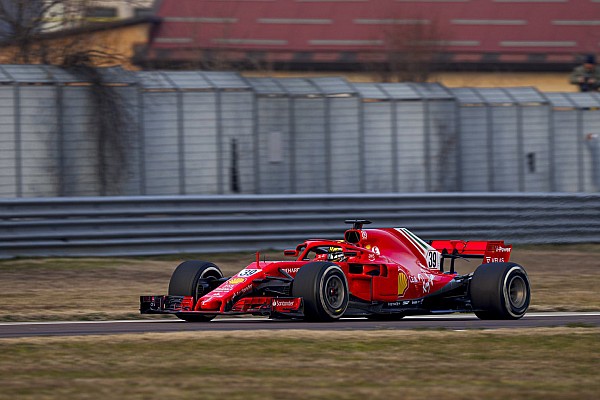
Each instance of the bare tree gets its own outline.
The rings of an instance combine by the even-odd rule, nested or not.
[[[14,62],[28,63],[37,56],[32,54],[35,40],[40,35],[44,33],[45,16],[48,15],[49,10],[59,5],[64,0],[54,0],[50,1],[34,0],[30,1],[20,0],[0,0],[0,40],[4,42],[10,42],[16,50],[14,57]]]
[[[383,61],[378,63],[377,67],[373,68],[376,72],[380,81],[387,82],[400,82],[404,81],[417,82],[424,82],[428,80],[435,69],[435,65],[445,48],[448,38],[440,29],[436,19],[431,18],[397,19],[390,19],[390,26],[383,31],[383,39],[385,47]]]
[[[59,64],[72,53],[79,53],[91,47],[90,37],[84,35],[65,37],[61,46],[50,46],[43,41],[48,38],[48,34],[83,27],[96,21],[87,14],[95,7],[104,7],[125,4],[131,6],[140,6],[150,4],[148,0],[7,0],[0,0],[0,43],[4,47],[2,61],[14,63],[38,63]],[[96,44],[95,51],[104,51]],[[108,48],[103,52],[111,53]],[[10,46],[10,55],[6,48]]]
[[[109,48],[111,43],[95,44],[92,35],[81,34],[61,36],[55,43],[51,39],[60,31],[84,26],[86,8],[96,3],[92,0],[0,0],[0,39],[9,44],[13,50],[12,59],[4,60],[15,64],[38,63],[58,65],[81,77],[89,86],[89,97],[93,104],[92,131],[96,147],[97,167],[96,174],[99,181],[101,194],[118,194],[128,170],[127,155],[137,128],[128,114],[130,110],[117,87],[106,80],[99,66],[120,65],[125,60]]]

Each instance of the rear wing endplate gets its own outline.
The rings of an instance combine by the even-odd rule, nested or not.
[[[508,262],[512,249],[512,245],[507,245],[502,241],[474,241],[452,240],[433,240],[430,245],[442,254],[442,272],[443,270],[443,260],[449,258],[451,262],[450,272],[454,272],[454,262],[456,258],[462,258],[467,259],[471,258],[482,259],[483,263],[500,262]]]

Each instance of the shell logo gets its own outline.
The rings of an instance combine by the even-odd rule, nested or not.
[[[245,281],[245,278],[230,278],[228,282],[229,284],[233,284],[233,285],[241,283]]]
[[[408,279],[406,275],[403,271],[399,271],[398,280],[398,296],[401,297],[404,295],[408,287]]]

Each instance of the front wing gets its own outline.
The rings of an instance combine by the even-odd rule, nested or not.
[[[192,296],[180,296],[158,295],[156,296],[140,296],[140,312],[143,314],[167,314],[212,315],[235,315],[248,314],[282,318],[302,318],[304,315],[303,309],[304,309],[303,299],[296,297],[271,297],[267,296],[255,297],[244,297],[231,306],[221,310],[194,311],[194,300]]]

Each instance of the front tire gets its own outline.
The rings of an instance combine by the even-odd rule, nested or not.
[[[471,303],[475,313],[480,319],[520,319],[526,312],[530,303],[530,283],[525,269],[517,263],[490,263],[480,265],[474,273],[470,285],[470,293]]]
[[[192,260],[181,263],[174,271],[170,280],[168,294],[171,296],[192,296],[195,302],[200,297],[206,293],[199,293],[200,280],[219,279],[223,277],[221,270],[214,264],[209,262]],[[202,315],[176,314],[177,317],[189,322],[206,322],[215,318],[215,315]]]
[[[338,265],[327,262],[313,262],[307,264],[300,268],[294,279],[292,287],[292,297],[303,297],[305,319],[311,321],[334,321],[339,319],[343,315],[347,308],[349,300],[348,282],[344,273]]]

